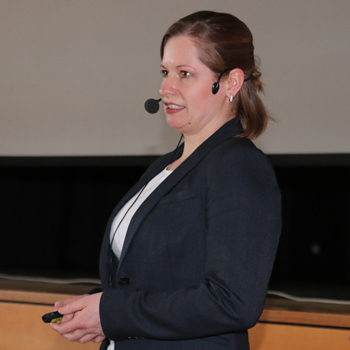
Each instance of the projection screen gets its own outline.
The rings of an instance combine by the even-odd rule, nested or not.
[[[163,110],[152,116],[143,109],[144,101],[151,97],[159,99],[160,73],[159,43],[166,29],[176,20],[192,12],[205,9],[232,13],[245,22],[253,32],[256,52],[260,59],[265,89],[264,101],[275,121],[271,122],[266,133],[255,142],[268,154],[350,153],[349,90],[350,34],[350,0],[291,1],[271,0],[210,1],[206,0],[149,1],[101,0],[0,0],[0,156],[82,156],[157,155],[167,152],[175,147],[180,134],[167,126]]]

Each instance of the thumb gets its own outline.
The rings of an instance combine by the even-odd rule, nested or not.
[[[84,302],[84,297],[76,299],[75,300],[59,308],[58,311],[60,313],[63,315],[75,313],[82,310],[85,306],[86,306]]]

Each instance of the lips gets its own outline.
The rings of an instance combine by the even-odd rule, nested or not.
[[[184,109],[186,107],[184,106],[179,105],[172,103],[165,103],[167,111],[170,112],[176,112]]]
[[[167,104],[167,108],[172,109],[182,109],[186,107],[182,106],[181,106],[173,104],[169,104],[168,106]]]

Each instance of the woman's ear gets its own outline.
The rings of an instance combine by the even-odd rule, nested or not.
[[[235,68],[229,72],[229,75],[227,81],[227,89],[226,94],[229,99],[231,95],[234,97],[237,95],[241,88],[244,82],[244,73],[241,69],[237,68]]]

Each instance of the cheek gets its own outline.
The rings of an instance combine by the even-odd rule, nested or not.
[[[193,86],[192,88],[188,89],[187,90],[187,94],[186,94],[188,102],[193,102],[193,104],[198,106],[198,105],[202,106],[211,102],[212,102],[213,95],[211,91],[211,87],[208,88],[207,84],[202,84],[198,86]]]
[[[193,104],[193,106],[197,108],[196,109],[204,112],[209,111],[213,107],[216,100],[212,97],[215,95],[212,94],[210,89],[206,88],[202,88],[202,89],[196,91],[196,95],[195,93],[192,98]]]

